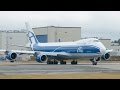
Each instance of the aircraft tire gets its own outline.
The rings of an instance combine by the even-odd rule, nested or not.
[[[64,64],[66,64],[66,61],[64,61]]]
[[[77,66],[77,61],[75,63]]]
[[[54,62],[52,61],[47,61],[47,64],[54,64]]]
[[[97,65],[97,62],[93,62],[93,65]]]
[[[50,61],[47,61],[47,64],[50,64]]]
[[[58,61],[56,60],[52,61],[55,63],[53,64],[58,64]]]
[[[15,60],[10,60],[11,63],[15,62],[13,61]]]
[[[95,62],[95,65],[97,65],[97,62]]]
[[[72,66],[73,65],[77,64],[77,61],[71,61]]]
[[[71,61],[71,64],[73,64],[73,61]]]
[[[63,64],[63,61],[60,61],[60,64]]]
[[[60,64],[66,64],[66,61],[60,61]]]
[[[51,64],[54,64],[53,60],[52,62],[51,60]]]

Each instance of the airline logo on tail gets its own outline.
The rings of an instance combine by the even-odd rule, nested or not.
[[[29,38],[30,43],[33,44],[38,43],[38,42],[34,34],[35,33],[33,33],[29,31],[28,30],[28,34],[27,34]]]
[[[33,45],[37,43],[38,43],[38,41],[32,29],[31,27],[30,29],[30,26],[26,21],[25,25],[26,23],[27,35],[27,36],[30,42],[30,46],[33,51]]]

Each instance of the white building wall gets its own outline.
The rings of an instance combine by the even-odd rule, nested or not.
[[[99,39],[105,46],[106,48],[111,49],[111,39]]]
[[[116,45],[116,43],[114,46],[112,42],[111,44],[111,39],[100,39],[100,41],[104,44],[106,48],[114,50],[111,52],[111,56],[120,56],[120,45]]]
[[[1,50],[2,42],[2,35],[1,37],[2,33],[0,31],[0,48]]]
[[[16,50],[14,49],[21,50],[26,50],[26,48],[25,48],[28,41],[27,37],[26,32],[22,32],[18,31],[19,32],[9,31],[7,32],[3,31],[5,32],[0,32],[1,35],[0,36],[1,40],[0,41],[1,42],[0,47],[1,49],[5,49],[12,50],[10,49]]]
[[[48,42],[56,42],[56,38],[55,40],[56,36],[55,37],[56,34],[56,28],[52,27],[48,27]]]
[[[82,39],[81,38],[81,28],[79,27],[59,27],[61,28],[56,28],[57,30],[57,36],[56,34],[57,37],[56,38],[58,42],[59,40],[63,42],[74,41]]]
[[[81,27],[61,27],[50,26],[46,27],[41,27],[33,28],[33,32],[34,31],[36,35],[48,35],[48,42],[57,42],[61,41],[64,42],[71,41],[75,41],[81,39]]]
[[[44,27],[40,27],[36,28],[32,28],[35,34],[38,35],[47,35],[48,34],[47,30],[48,32],[48,28]]]
[[[26,33],[22,32],[24,33],[20,32],[16,32],[14,33],[13,31],[12,33],[8,33],[8,42],[10,45],[9,44],[9,49],[14,49],[23,50],[27,49],[25,47],[11,46],[11,44],[19,45],[26,46],[27,42],[27,40]]]
[[[113,43],[111,43],[111,39],[99,39],[105,46],[105,47],[109,49],[113,49],[113,51],[118,51],[116,52],[120,51],[120,45],[113,45]]]
[[[6,45],[7,47],[6,42],[6,32],[1,32],[1,38],[2,36],[1,41],[1,47],[0,48],[2,49],[6,49]]]

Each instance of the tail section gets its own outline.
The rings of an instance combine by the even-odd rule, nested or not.
[[[32,29],[32,27],[31,29],[29,23],[25,22],[27,31],[27,36],[30,42],[30,46],[33,51],[33,45],[38,43],[38,41]]]

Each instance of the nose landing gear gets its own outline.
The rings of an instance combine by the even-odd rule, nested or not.
[[[93,58],[95,59],[90,59],[90,60],[92,63],[92,65],[97,65],[97,59]]]

